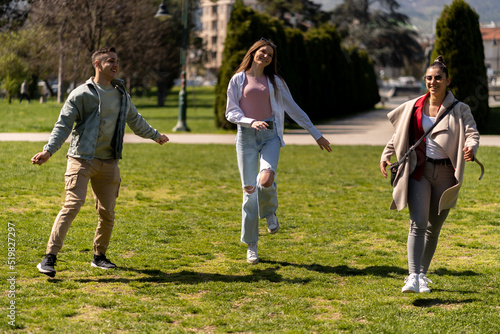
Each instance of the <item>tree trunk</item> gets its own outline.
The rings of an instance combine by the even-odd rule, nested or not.
[[[59,32],[59,46],[60,50],[59,57],[58,80],[58,86],[57,99],[58,103],[63,103],[64,101],[63,81],[64,75],[63,77],[64,68],[65,56],[64,39],[64,35],[66,27],[66,19],[64,19],[61,25]]]
[[[158,107],[163,107],[165,103],[165,101],[167,94],[168,90],[166,85],[163,80],[158,80],[157,82],[157,86],[158,90],[157,97],[158,97],[157,104]]]

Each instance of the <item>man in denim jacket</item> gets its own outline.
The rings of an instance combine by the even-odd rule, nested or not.
[[[115,78],[119,65],[115,48],[103,48],[92,54],[92,62],[95,69],[95,76],[71,92],[62,109],[46,146],[31,159],[33,164],[43,165],[61,147],[70,134],[72,135],[69,149],[67,155],[68,160],[65,178],[66,200],[53,225],[46,251],[46,257],[36,266],[40,272],[54,278],[56,273],[54,266],[60,249],[71,224],[85,201],[89,180],[91,184],[99,220],[93,243],[94,255],[91,266],[109,270],[116,267],[105,255],[110,240],[115,218],[114,210],[120,185],[120,172],[117,161],[122,158],[123,140],[126,123],[140,137],[152,139],[161,145],[169,141],[168,137],[151,127],[137,111],[125,89],[123,82]]]

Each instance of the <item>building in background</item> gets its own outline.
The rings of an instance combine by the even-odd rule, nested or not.
[[[200,36],[203,40],[207,54],[207,59],[205,63],[205,69],[215,75],[221,66],[222,62],[222,56],[224,48],[224,44],[227,33],[227,27],[235,0],[200,0],[201,18],[200,16],[201,26]],[[261,9],[256,0],[244,0],[244,4],[253,8],[258,11]]]
[[[481,31],[483,42],[485,58],[485,64],[488,70],[489,74],[488,75],[491,82],[492,76],[495,78],[500,75],[500,27],[497,27],[493,24],[488,26],[482,26]]]

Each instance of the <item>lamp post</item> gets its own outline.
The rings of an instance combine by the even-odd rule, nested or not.
[[[500,46],[499,48],[498,43],[496,37],[495,37],[493,41],[493,43],[496,47],[497,49],[497,53],[496,58],[497,66],[496,70],[497,72],[500,71]],[[496,83],[496,80],[495,81]]]
[[[175,131],[190,131],[190,130],[186,123],[187,98],[186,87],[186,69],[187,47],[189,34],[188,19],[189,0],[182,0],[182,27],[181,44],[180,53],[181,75],[181,87],[179,93],[179,108],[178,121],[176,125],[173,129]],[[168,19],[172,17],[168,12],[164,3],[164,0],[162,0],[155,17],[162,19]]]

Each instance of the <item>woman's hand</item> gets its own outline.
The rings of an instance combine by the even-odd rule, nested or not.
[[[380,170],[382,174],[385,178],[387,178],[387,174],[388,176],[386,169],[387,166],[391,166],[391,165],[390,161],[381,161],[380,164]]]
[[[464,147],[463,151],[464,153],[464,159],[467,161],[473,161],[474,159],[474,153],[472,148],[470,147]]]
[[[268,128],[268,124],[266,122],[262,121],[254,121],[251,123],[251,127],[259,131],[264,130]]]
[[[332,150],[330,146],[330,142],[325,138],[322,136],[316,141],[318,145],[319,145],[322,150],[325,149],[328,151],[326,152],[331,152]]]

